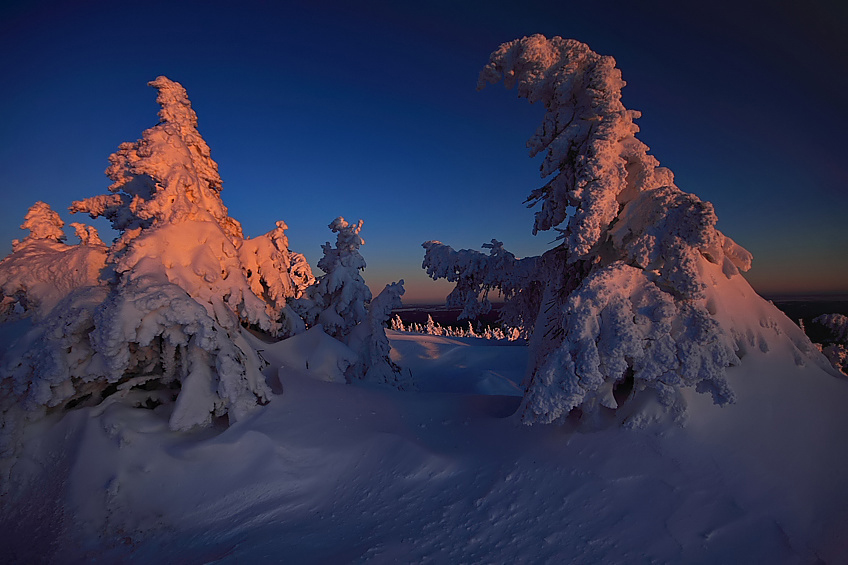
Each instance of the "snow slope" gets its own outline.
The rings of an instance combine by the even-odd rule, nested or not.
[[[736,393],[737,403],[719,408],[705,395],[687,392],[689,419],[685,428],[663,423],[641,429],[608,428],[593,432],[577,431],[571,426],[522,425],[512,416],[521,399],[509,388],[523,376],[527,348],[490,342],[390,332],[393,360],[414,371],[419,392],[404,392],[331,382],[332,364],[306,366],[305,359],[343,357],[320,340],[299,336],[300,345],[252,343],[271,364],[264,370],[275,395],[270,403],[235,425],[191,433],[168,431],[169,406],[153,410],[133,409],[109,399],[99,406],[48,417],[29,428],[24,456],[12,474],[16,487],[3,499],[0,547],[11,562],[52,562],[309,563],[393,562],[580,563],[684,562],[691,563],[841,563],[848,557],[848,489],[845,485],[848,384],[813,365],[799,366],[789,350],[750,351],[743,365],[729,369],[728,378]]]

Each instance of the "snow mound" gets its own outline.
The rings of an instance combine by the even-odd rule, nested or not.
[[[264,361],[279,369],[279,373],[298,372],[318,380],[339,383],[346,383],[345,373],[357,360],[356,354],[342,342],[333,338],[325,332],[323,327],[319,324],[300,334],[275,343],[266,343],[249,333],[245,333],[245,337],[259,354]]]
[[[798,366],[786,351],[754,352],[727,373],[738,401],[720,408],[707,397],[684,389],[692,418],[686,427],[660,425],[647,429],[607,428],[584,434],[571,426],[518,426],[510,416],[518,407],[521,397],[473,395],[485,371],[502,371],[505,377],[519,379],[526,363],[527,347],[495,345],[488,341],[389,332],[394,355],[412,363],[422,394],[403,394],[393,390],[344,386],[310,377],[314,367],[284,370],[276,363],[339,355],[338,342],[319,332],[297,336],[306,352],[290,350],[285,342],[263,345],[269,373],[278,374],[285,394],[250,417],[231,426],[177,434],[167,428],[172,405],[138,411],[113,401],[46,419],[29,428],[14,486],[0,510],[0,548],[15,562],[102,560],[112,562],[155,561],[204,562],[219,561],[564,563],[686,562],[691,563],[763,562],[772,563],[840,562],[848,550],[848,492],[843,485],[848,462],[845,450],[835,449],[848,432],[843,406],[848,399],[848,381],[832,378],[815,366]]]

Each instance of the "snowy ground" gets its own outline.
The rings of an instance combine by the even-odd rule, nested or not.
[[[245,422],[195,433],[168,432],[166,407],[146,411],[108,403],[49,418],[30,429],[26,455],[15,470],[15,487],[3,502],[0,540],[5,562],[27,562],[332,563],[367,562],[500,563],[807,563],[848,561],[848,458],[846,454],[848,383],[813,367],[799,367],[778,352],[748,354],[743,367],[729,370],[738,403],[719,409],[704,395],[690,394],[690,421],[685,428],[664,424],[641,430],[607,429],[589,433],[556,426],[523,426],[510,417],[518,405],[526,348],[518,345],[390,332],[394,360],[413,371],[420,392],[399,392],[326,382],[333,370],[299,363],[311,353],[265,344],[262,355],[273,365],[265,372],[273,380],[278,371],[283,393]]]

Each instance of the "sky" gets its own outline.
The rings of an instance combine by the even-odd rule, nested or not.
[[[522,204],[530,191],[544,183],[525,146],[544,113],[497,84],[476,92],[477,75],[499,44],[536,33],[577,39],[617,61],[625,82],[623,105],[642,112],[639,137],[675,176],[677,186],[715,204],[720,229],[754,254],[754,267],[745,276],[761,294],[848,293],[848,109],[844,101],[848,86],[848,3],[840,2],[582,2],[324,2],[98,2],[4,2],[0,11],[0,109],[0,195],[0,253],[7,255],[28,207],[39,199],[51,205],[67,222],[91,220],[66,213],[71,201],[106,192],[108,156],[123,142],[135,140],[157,121],[156,91],[145,84],[162,74],[183,84],[224,181],[223,200],[249,236],[262,235],[284,219],[291,248],[306,255],[316,272],[323,242],[335,239],[327,226],[336,216],[363,220],[365,279],[376,294],[389,281],[406,280],[405,303],[440,301],[452,285],[429,280],[421,267],[424,241],[438,240],[458,248],[478,248],[495,237],[517,256],[537,255],[554,246],[552,233],[532,235],[533,211]],[[108,221],[92,222],[106,236]]]

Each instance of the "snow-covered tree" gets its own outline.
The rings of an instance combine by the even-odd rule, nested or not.
[[[30,242],[45,240],[59,242],[63,242],[66,238],[63,229],[64,223],[56,212],[52,210],[48,204],[39,201],[30,207],[25,217],[25,220],[20,227],[31,232],[23,241],[13,240],[13,250]]]
[[[541,103],[546,111],[542,124],[527,144],[531,155],[545,154],[540,173],[546,184],[531,192],[526,202],[539,206],[532,231],[556,230],[562,243],[538,257],[517,259],[493,239],[489,256],[470,250],[457,251],[437,242],[427,242],[424,265],[432,278],[445,278],[458,284],[449,300],[470,315],[487,308],[485,294],[491,290],[501,290],[511,322],[531,334],[531,357],[521,414],[525,423],[562,421],[576,407],[591,419],[603,406],[614,409],[634,393],[651,392],[671,412],[681,414],[683,405],[678,389],[686,385],[711,394],[716,403],[733,402],[733,393],[725,379],[725,368],[738,363],[752,330],[745,321],[731,321],[727,312],[717,312],[724,279],[738,292],[755,295],[737,273],[751,266],[751,255],[715,228],[717,220],[712,205],[676,188],[672,173],[647,153],[648,147],[636,138],[638,112],[627,110],[619,101],[624,83],[612,57],[599,56],[579,41],[535,35],[500,45],[480,75],[478,87],[502,81],[532,103]],[[794,335],[791,347],[807,352],[803,338]],[[483,296],[480,308],[470,303]]]
[[[390,358],[391,347],[385,332],[386,326],[393,310],[402,306],[401,296],[404,292],[404,280],[386,285],[381,293],[368,304],[366,319],[351,331],[348,341],[349,346],[358,354],[358,362],[350,368],[350,379],[387,386],[401,390],[410,390],[413,386],[411,376],[407,374],[396,364]]]
[[[822,327],[826,330],[828,335],[822,340],[821,347],[822,352],[836,369],[845,375],[848,375],[848,316],[840,314],[827,314],[816,317],[812,322]]]
[[[532,311],[533,304],[538,301],[540,282],[532,277],[539,275],[539,256],[519,259],[504,249],[502,242],[492,239],[490,243],[482,245],[490,251],[488,255],[472,250],[456,250],[437,241],[429,241],[422,244],[426,251],[423,267],[433,279],[443,278],[457,284],[445,300],[448,308],[463,308],[458,319],[475,318],[489,312],[491,307],[488,297],[490,291],[497,290],[506,302],[501,315],[502,322],[509,326],[522,328],[532,325],[533,321],[525,319],[527,311]]]
[[[265,236],[245,240],[239,222],[229,217],[220,197],[222,183],[207,145],[196,129],[197,119],[182,85],[161,76],[149,84],[159,91],[160,123],[144,132],[139,141],[122,144],[109,160],[110,194],[74,202],[70,211],[107,217],[121,236],[110,248],[102,245],[93,228],[75,224],[81,245],[69,246],[60,243],[62,222],[43,202],[31,208],[23,227],[33,231],[0,265],[0,277],[7,311],[10,298],[17,301],[17,309],[39,305],[33,328],[3,360],[2,385],[15,407],[27,409],[26,417],[36,417],[46,410],[98,402],[107,395],[136,396],[158,403],[175,398],[169,426],[181,430],[209,424],[216,416],[227,415],[232,422],[241,419],[255,406],[267,402],[271,393],[260,371],[260,359],[240,333],[245,324],[277,337],[302,331],[303,323],[287,302],[301,295],[314,278],[303,256],[289,252],[283,221]]]
[[[400,332],[406,331],[406,327],[405,327],[403,322],[399,315],[395,315],[391,320],[390,325],[390,329],[394,331],[402,331]]]
[[[70,224],[75,230],[75,235],[80,239],[80,243],[84,245],[105,245],[95,227],[80,223],[75,222]]]
[[[45,202],[36,202],[28,211],[21,229],[29,230],[30,234],[20,241],[13,241],[13,252],[0,262],[0,291],[2,295],[2,305],[0,309],[0,321],[9,317],[31,316],[37,320],[44,318],[63,298],[76,289],[98,284],[101,270],[105,267],[107,249],[102,243],[93,227],[76,224],[87,235],[80,245],[68,245],[64,243],[63,221]]]
[[[317,264],[325,273],[306,289],[303,298],[295,302],[295,307],[301,314],[307,326],[321,325],[325,332],[351,348],[357,359],[346,372],[348,382],[362,381],[407,390],[413,387],[411,380],[389,357],[390,347],[385,331],[393,309],[402,306],[401,297],[404,292],[403,281],[390,284],[374,299],[361,274],[366,267],[366,263],[359,250],[365,242],[360,235],[363,222],[349,223],[342,217],[337,217],[328,226],[336,236],[335,248],[329,241],[322,246],[323,256]]]
[[[328,242],[322,246],[323,256],[318,263],[318,267],[326,273],[317,279],[315,284],[306,289],[308,300],[302,302],[301,308],[308,325],[321,324],[327,333],[345,343],[350,332],[356,325],[365,321],[367,316],[367,305],[372,297],[371,292],[361,275],[361,271],[365,269],[366,263],[359,250],[364,241],[360,236],[363,220],[352,225],[342,217],[337,217],[328,226],[332,232],[337,234],[335,248]]]

